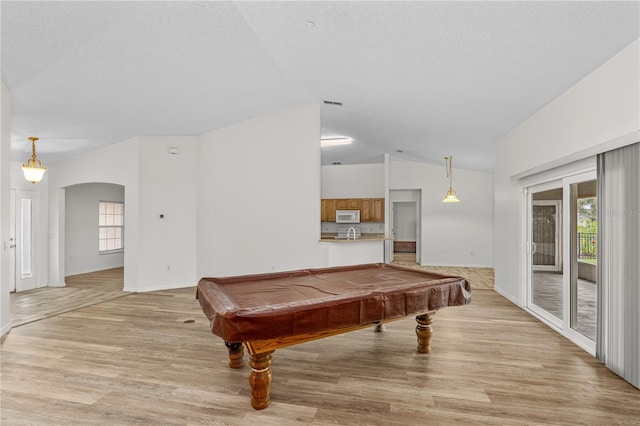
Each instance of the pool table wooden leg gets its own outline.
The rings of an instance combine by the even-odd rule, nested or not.
[[[250,362],[249,363],[252,369],[249,379],[251,390],[251,401],[253,408],[258,410],[266,408],[270,402],[270,386],[272,379],[272,374],[270,366],[272,361],[272,354],[274,350],[256,354],[251,354]]]
[[[242,343],[236,342],[225,342],[225,346],[227,347],[229,355],[229,367],[234,369],[241,368],[243,364],[244,347]]]
[[[431,339],[433,332],[431,325],[433,321],[433,315],[435,315],[435,310],[422,315],[417,316],[416,319],[417,323],[416,330],[418,346],[417,349],[419,353],[430,353],[431,347],[430,348]]]

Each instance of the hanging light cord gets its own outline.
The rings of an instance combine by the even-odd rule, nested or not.
[[[28,160],[26,165],[27,167],[31,167],[44,168],[42,165],[41,161],[37,159],[36,152],[35,142],[39,139],[35,137],[31,137],[29,138],[32,142],[32,154],[31,159]]]

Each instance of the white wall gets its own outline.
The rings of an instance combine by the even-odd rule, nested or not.
[[[11,170],[10,151],[11,111],[12,101],[10,92],[2,80],[0,88],[1,95],[0,112],[0,227],[0,336],[4,335],[10,330],[11,326],[10,322],[9,299],[10,286],[9,279],[9,240],[10,236],[9,221],[10,168]]]
[[[325,266],[341,266],[374,263],[380,263],[384,262],[384,241],[380,240],[373,241],[367,240],[362,240],[355,242],[350,242],[322,243],[328,250],[328,264]]]
[[[198,276],[224,276],[327,266],[328,262],[327,248],[319,244],[320,226],[320,104],[305,104],[272,113],[205,134],[200,137],[198,183]]]
[[[139,234],[140,242],[138,259],[139,271],[139,289],[145,291],[197,285],[196,268],[197,229],[196,224],[197,200],[197,167],[198,161],[197,152],[198,138],[194,136],[164,137],[140,137],[140,185]],[[169,154],[168,148],[178,148],[178,154]]]
[[[136,291],[140,290],[138,273],[139,241],[139,138],[132,138],[73,158],[48,165],[49,193],[48,213],[49,231],[48,257],[49,275],[49,285],[64,285],[65,269],[65,209],[66,187],[79,184],[99,182],[121,185],[125,187],[125,223],[124,286],[125,290]]]
[[[322,198],[384,198],[384,183],[385,175],[384,164],[366,164],[362,165],[340,165],[322,166]]]
[[[422,232],[420,236],[422,265],[445,266],[466,266],[489,267],[493,266],[493,174],[453,168],[453,186],[461,201],[457,203],[441,203],[449,187],[449,183],[444,167],[409,161],[391,161],[390,166],[390,190],[403,189],[421,189],[421,223]]]
[[[124,186],[125,203],[124,291],[146,291],[195,285],[196,209],[196,189],[197,137],[182,136],[177,137],[137,137],[67,160],[52,164],[50,168],[50,189],[49,220],[51,224],[49,275],[50,285],[63,282],[65,274],[65,248],[61,236],[65,235],[65,187],[82,183],[101,182]],[[178,147],[180,155],[169,155],[167,147]],[[165,219],[159,220],[160,213],[165,214]]]
[[[516,128],[499,141],[496,146],[494,240],[495,253],[496,289],[515,303],[522,304],[523,266],[520,261],[523,250],[522,233],[523,225],[522,191],[516,177],[579,160],[627,144],[637,142],[640,137],[640,65],[640,39],[630,45]]]
[[[98,230],[99,226],[98,209],[99,201],[124,202],[124,187],[119,185],[100,183],[91,183],[71,186],[66,189],[65,200],[65,272],[66,276],[120,267],[124,266],[124,252],[100,254],[98,244]]]

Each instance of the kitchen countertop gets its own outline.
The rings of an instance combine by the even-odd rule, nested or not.
[[[360,238],[355,239],[338,239],[334,238],[338,233],[322,233],[321,236],[320,242],[345,243],[355,243],[363,241],[376,241],[393,240],[393,237],[387,237],[383,234],[368,234],[366,233],[362,234]]]

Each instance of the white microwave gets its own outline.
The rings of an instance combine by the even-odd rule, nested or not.
[[[360,210],[336,210],[336,223],[360,223]]]

